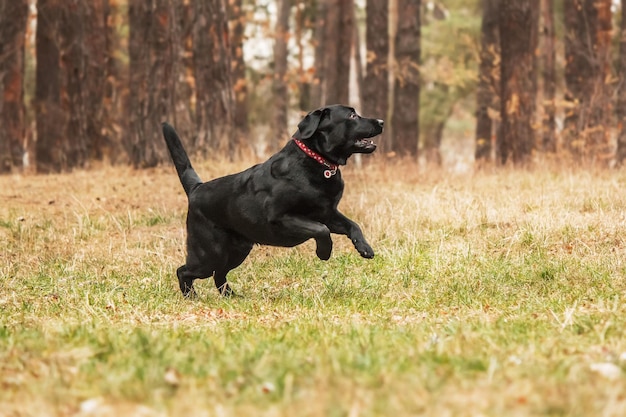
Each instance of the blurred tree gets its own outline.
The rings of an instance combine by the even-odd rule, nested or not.
[[[236,143],[245,143],[249,131],[248,120],[248,107],[247,103],[248,89],[246,78],[246,66],[243,53],[245,26],[247,20],[242,0],[229,0],[229,12],[231,35],[231,44],[230,42],[232,61],[232,65],[231,69],[232,73],[235,106],[234,115],[234,124]]]
[[[617,103],[618,134],[617,143],[616,160],[619,165],[624,165],[626,158],[626,0],[621,0],[621,21],[619,41],[619,59],[618,80]]]
[[[572,154],[579,158],[586,157],[589,163],[598,160],[602,163],[607,163],[609,159],[609,131],[611,112],[610,63],[611,19],[611,0],[565,0],[564,7],[565,17],[565,71],[566,91],[565,98],[568,102],[568,111],[566,115],[564,130],[564,137],[566,145]]]
[[[295,4],[294,28],[293,33],[295,43],[297,50],[297,78],[298,108],[301,112],[308,111],[310,104],[310,80],[304,65],[305,55],[309,52],[305,50],[308,42],[305,39],[305,34],[311,26],[310,13],[305,13],[307,6],[306,2],[302,1]]]
[[[63,11],[63,0],[37,0],[37,20],[36,47],[37,61],[35,95],[35,112],[37,120],[36,161],[38,173],[59,172],[67,167],[67,155],[69,148],[69,138],[65,136],[63,131],[67,117],[61,106],[61,72],[58,28]]]
[[[104,84],[104,91],[102,115],[102,132],[104,144],[102,148],[103,156],[113,163],[125,160],[124,146],[122,142],[124,132],[128,132],[128,73],[125,60],[126,56],[125,41],[121,33],[123,29],[128,27],[128,18],[125,8],[126,1],[121,0],[107,0],[105,8],[105,18],[106,78]]]
[[[36,159],[37,171],[45,173],[61,171],[66,165],[65,157],[68,146],[68,141],[63,132],[66,116],[61,107],[61,79],[60,56],[59,47],[56,40],[56,30],[61,18],[63,0],[37,0],[36,58],[37,65],[36,70],[35,110],[37,135],[36,146]]]
[[[362,106],[362,113],[368,117],[386,119],[389,105],[389,67],[388,63],[389,53],[389,25],[388,0],[366,0],[366,45],[367,49],[366,60],[366,70],[362,94],[363,99]],[[385,136],[379,142],[383,147],[387,147]]]
[[[128,147],[131,162],[136,168],[152,167],[168,159],[166,148],[160,132],[160,123],[173,117],[176,80],[174,69],[173,33],[175,21],[174,15],[175,11],[168,0],[129,0],[129,72],[130,94],[129,98],[130,120],[129,138],[126,142]]]
[[[289,134],[287,130],[289,98],[287,81],[288,57],[288,52],[287,45],[289,37],[289,21],[291,5],[291,0],[277,0],[278,12],[274,36],[274,63],[273,86],[273,99],[274,97],[272,132],[269,142],[269,149],[272,153],[277,150],[279,144],[284,142]]]
[[[533,129],[533,133],[537,128],[537,122],[536,118],[537,108],[537,99],[539,91],[539,65],[540,61],[539,40],[541,9],[541,0],[531,0],[531,44],[533,48],[531,52],[532,56],[532,69],[531,80],[533,103],[533,109],[531,125]],[[534,150],[536,138],[533,141],[533,148]]]
[[[174,9],[174,16],[176,21],[173,27],[172,40],[173,53],[175,57],[175,64],[173,68],[176,85],[174,91],[174,114],[171,122],[174,123],[181,138],[186,146],[190,146],[192,139],[196,132],[194,120],[195,86],[193,56],[193,41],[194,11],[190,0],[170,0]]]
[[[70,0],[63,2],[56,0],[38,0],[36,97],[37,117],[37,132],[36,151],[37,169],[41,172],[56,172],[77,167],[86,167],[92,158],[102,158],[103,136],[103,100],[105,92],[106,58],[106,31],[105,26],[107,9],[105,0],[96,0],[89,2],[82,0]]]
[[[355,91],[349,88],[349,100],[347,103],[358,107],[362,111],[364,80],[364,64],[361,53],[362,41],[359,26],[359,21],[357,13],[357,7],[353,5],[351,12],[352,12],[352,45],[350,53],[350,68],[352,69],[354,76],[354,83],[351,82],[351,74],[348,74],[349,87],[353,87]],[[385,119],[382,115],[381,118]]]
[[[182,137],[198,147],[235,145],[244,135],[213,135],[217,123],[234,129],[243,127],[248,118],[275,128],[284,115],[267,105],[282,95],[271,93],[273,75],[295,90],[301,87],[299,107],[309,110],[316,105],[351,101],[348,92],[351,60],[358,60],[358,25],[362,24],[360,9],[350,0],[303,0],[297,3],[293,32],[297,51],[284,50],[287,57],[298,59],[297,67],[281,69],[279,61],[259,49],[253,52],[254,65],[243,62],[243,36],[262,38],[272,31],[273,4],[228,0],[231,30],[211,25],[217,15],[209,11],[213,4],[225,5],[228,1],[150,0],[138,6],[137,0],[40,0],[40,21],[37,38],[38,69],[35,99],[26,103],[37,121],[38,139],[34,144],[42,172],[86,165],[91,160],[123,154],[109,151],[117,143],[129,143],[128,151],[135,166],[151,166],[166,157],[165,148],[151,150],[162,145],[157,124],[166,117],[184,132]],[[439,150],[445,125],[452,135],[467,131],[466,122],[446,124],[451,114],[462,115],[474,105],[463,98],[477,90],[476,160],[492,153],[490,146],[499,119],[497,98],[499,61],[497,21],[490,17],[500,0],[445,0],[420,3],[420,21],[410,24],[412,0],[400,1],[399,30],[392,43],[386,34],[396,32],[391,2],[365,0],[368,22],[361,28],[367,39],[366,71],[360,106],[363,114],[385,118],[391,107],[397,108],[388,125],[390,134],[398,120],[409,114],[414,120],[407,129],[410,146],[417,153],[417,129],[419,125],[420,152],[430,161],[441,162]],[[605,0],[566,0],[564,12],[570,13],[568,26],[585,27],[582,34],[569,30],[567,70],[568,84],[567,126],[581,133],[570,137],[575,148],[599,158],[609,153],[606,115],[612,111],[605,81],[611,80],[607,56],[611,1]],[[534,126],[544,125],[538,148],[555,150],[554,96],[558,86],[552,80],[561,70],[561,61],[554,59],[555,42],[550,15],[563,13],[560,1],[544,0],[540,8],[531,8],[533,23],[539,10],[543,18],[544,43],[534,52],[542,57],[543,120]],[[399,69],[393,74],[395,96],[387,94],[388,49],[393,49]],[[1,87],[5,126],[20,119],[9,115],[6,102],[8,73],[4,72]],[[483,41],[480,56],[474,52],[478,37],[479,1],[484,2]],[[231,71],[234,87],[225,89],[219,86],[223,80],[211,72],[221,64],[225,73]],[[139,27],[124,20],[129,4],[128,18],[140,7],[149,11]],[[244,2],[247,11],[267,16],[244,30],[245,17],[240,6]],[[257,99],[246,100],[246,77],[254,77]],[[537,60],[531,62],[530,97],[537,91]],[[412,55],[402,48],[411,49],[419,58],[404,65],[401,55]],[[311,43],[315,46],[316,63],[307,69]],[[508,112],[513,111],[523,97],[513,94]],[[400,42],[411,30],[419,34],[416,41]],[[232,115],[221,117],[220,113],[230,99]],[[530,44],[536,44],[538,26],[532,25]],[[482,59],[482,76],[475,77],[478,56]],[[571,92],[577,88],[592,96],[589,100]],[[417,96],[416,90],[421,98],[409,104],[398,100]],[[602,74],[587,75],[585,65]],[[398,127],[392,139],[402,140]],[[312,86],[311,96],[320,101],[309,100],[308,85]],[[106,24],[107,37],[99,36]],[[4,64],[13,60],[2,54]],[[0,5],[19,4],[0,0]],[[399,153],[414,153],[393,147]],[[212,146],[205,142],[209,139],[217,141]],[[12,25],[1,27],[4,34]]]
[[[196,150],[206,151],[216,149],[228,151],[231,156],[234,151],[235,144],[231,137],[234,114],[234,101],[231,77],[231,57],[229,45],[229,34],[226,13],[225,0],[193,0],[194,8],[196,18],[193,35],[194,66],[196,85],[196,120],[198,135],[194,146]]]
[[[554,0],[540,0],[542,5],[543,25],[543,45],[541,52],[543,63],[543,109],[542,138],[541,147],[543,151],[552,152],[556,152],[556,104],[555,100],[556,94],[556,50],[555,46],[556,40],[554,24]]]
[[[86,124],[88,116],[86,106],[87,95],[82,93],[86,86],[86,65],[84,52],[86,44],[85,40],[86,36],[87,4],[81,0],[68,0],[61,9],[60,19],[58,23],[58,30],[59,48],[61,63],[61,107],[66,118],[67,125],[63,127],[63,132],[67,140],[67,148],[64,156],[65,162],[65,168],[84,167],[89,157],[88,140]]]
[[[327,32],[328,20],[327,12],[331,0],[317,0],[316,5],[315,21],[314,40],[314,72],[311,89],[311,107],[320,107],[326,102],[325,91],[325,85],[323,82],[326,72],[327,63],[326,60],[327,53],[326,52]]]
[[[66,160],[67,168],[85,167],[91,159],[102,159],[104,144],[102,118],[103,102],[106,73],[106,23],[107,4],[106,0],[93,0],[88,2],[83,0],[69,0],[62,9],[59,28],[60,54],[62,73],[62,90],[61,105],[68,118],[65,130],[68,141]]]
[[[489,161],[492,156],[492,139],[497,131],[496,125],[499,121],[496,117],[499,108],[500,76],[500,56],[499,33],[499,7],[502,0],[482,0],[482,13],[479,74],[477,90],[476,129],[476,137],[475,160],[480,161]]]
[[[312,94],[312,99],[314,107],[329,104],[347,104],[349,100],[349,87],[350,65],[354,36],[354,0],[320,0],[317,5],[318,9],[316,28],[316,40],[314,88]]]
[[[336,39],[336,59],[333,59],[334,64],[328,67],[329,72],[328,74],[329,78],[327,88],[327,104],[339,103],[340,104],[349,104],[350,98],[350,85],[351,61],[354,44],[354,24],[355,26],[354,0],[342,0],[339,2],[340,8],[338,9],[339,17],[335,24],[339,27],[335,29],[331,29],[331,34],[334,30],[337,34],[337,39],[331,36],[330,39]]]
[[[297,75],[298,73],[298,109],[302,112],[309,112],[313,107],[311,95],[312,79],[314,75],[313,71],[305,69],[305,60],[309,55],[308,47],[311,42],[307,41],[314,25],[315,19],[315,0],[303,0],[296,3],[295,29],[294,34],[298,52],[297,54],[298,64]]]
[[[10,172],[14,168],[21,168],[24,154],[25,118],[24,93],[24,50],[26,29],[28,14],[28,0],[0,0],[0,115],[2,126],[0,130],[0,173]]]
[[[110,8],[108,0],[91,0],[84,3],[84,47],[80,54],[84,67],[84,84],[81,88],[80,94],[84,97],[85,113],[85,126],[84,133],[86,137],[88,155],[87,158],[91,159],[102,160],[108,144],[103,134],[104,128],[104,97],[106,93],[107,63],[109,58],[107,52],[107,32],[106,23],[109,19]]]
[[[420,77],[419,64],[420,66],[421,39],[420,10],[421,0],[398,0],[398,16],[397,31],[395,39],[394,98],[392,121],[393,143],[393,150],[402,155],[418,156],[419,124],[418,118],[419,112]]]
[[[532,79],[536,74],[535,54],[537,37],[533,33],[537,24],[533,19],[538,16],[535,12],[539,6],[539,0],[520,0],[512,2],[506,1],[501,2],[500,11],[501,73],[501,103],[502,139],[497,148],[499,162],[504,164],[511,158],[515,164],[523,164],[529,161],[534,144],[533,118],[535,109],[536,82]]]

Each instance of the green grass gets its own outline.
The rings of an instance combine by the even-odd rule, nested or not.
[[[317,259],[311,241],[295,249],[256,247],[244,264],[228,276],[238,296],[229,300],[219,297],[211,280],[198,282],[199,299],[191,302],[180,297],[174,272],[184,259],[185,200],[172,169],[135,172],[111,168],[65,175],[0,177],[0,416],[102,415],[279,416],[617,416],[626,415],[626,172],[510,171],[455,177],[442,172],[419,175],[414,167],[344,169],[347,186],[340,208],[362,226],[377,254],[373,261],[360,258],[347,239],[337,235],[332,258],[327,263]],[[200,168],[203,178],[234,171],[241,166],[220,165]],[[596,371],[599,363],[609,370]]]

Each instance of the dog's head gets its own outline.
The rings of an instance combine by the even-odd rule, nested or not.
[[[298,130],[293,136],[304,142],[311,148],[336,164],[345,165],[349,157],[355,153],[372,153],[376,148],[376,144],[369,139],[383,132],[383,120],[364,118],[358,115],[353,108],[341,105],[330,105],[308,113],[298,125]]]

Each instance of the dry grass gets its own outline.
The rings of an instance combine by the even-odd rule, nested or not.
[[[435,170],[426,174],[407,164],[384,165],[381,161],[362,169],[344,169],[347,188],[340,209],[360,223],[377,253],[375,260],[362,260],[344,237],[336,236],[333,257],[326,263],[316,260],[311,243],[294,249],[256,247],[247,261],[230,275],[231,284],[241,296],[231,300],[219,299],[211,281],[200,282],[198,302],[182,301],[173,272],[183,260],[185,198],[171,167],[142,171],[111,167],[65,175],[0,177],[0,416],[80,415],[121,416],[189,415],[346,416],[401,415],[458,416],[546,415],[579,416],[626,416],[626,282],[626,200],[624,171],[544,170],[527,171],[501,170],[459,176]],[[198,166],[203,179],[235,171],[245,165],[223,164]]]

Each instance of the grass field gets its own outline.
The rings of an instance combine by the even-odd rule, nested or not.
[[[339,208],[360,224],[377,254],[373,260],[362,260],[345,237],[337,236],[331,261],[318,261],[311,241],[295,249],[256,247],[244,264],[229,275],[238,298],[220,299],[210,279],[198,283],[199,300],[183,300],[173,272],[184,260],[184,222],[186,201],[172,167],[137,172],[124,168],[105,168],[65,175],[0,177],[0,416],[524,416],[626,416],[626,170],[598,172],[564,170],[526,171],[505,170],[461,176],[435,172],[420,175],[411,166],[374,166],[361,170],[345,168],[346,194]],[[203,179],[238,170],[243,164],[199,165]]]

